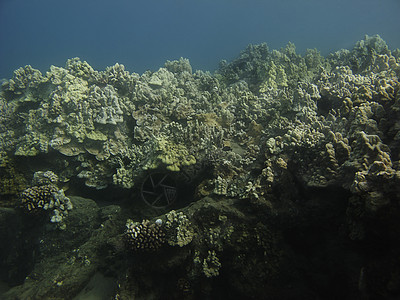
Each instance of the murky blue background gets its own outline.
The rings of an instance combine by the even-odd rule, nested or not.
[[[324,54],[343,48],[350,48],[366,34],[371,35],[380,34],[391,48],[400,48],[400,0],[394,0],[239,0],[109,0],[0,0],[0,78],[10,78],[14,69],[29,64],[45,72],[51,64],[64,66],[66,59],[77,56],[88,61],[95,69],[102,69],[117,62],[124,64],[129,71],[141,73],[148,69],[157,70],[165,61],[185,57],[189,58],[194,69],[214,70],[221,59],[231,60],[250,43],[268,42],[270,49],[284,47],[288,41],[294,42],[299,53],[308,48],[317,48]]]

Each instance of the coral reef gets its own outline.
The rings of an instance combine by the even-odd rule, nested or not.
[[[29,66],[16,70],[12,79],[3,83],[0,93],[0,195],[20,195],[26,211],[41,213],[51,210],[50,221],[68,228],[61,233],[75,241],[74,234],[82,229],[85,238],[72,245],[53,236],[52,241],[62,249],[76,254],[60,276],[55,276],[47,298],[60,295],[54,286],[71,292],[67,296],[75,297],[80,290],[67,278],[65,270],[74,265],[83,277],[81,290],[97,270],[105,270],[118,281],[115,295],[133,295],[139,299],[162,298],[167,294],[173,299],[216,298],[222,294],[227,298],[291,299],[302,298],[326,298],[328,290],[336,298],[397,298],[400,294],[399,248],[395,245],[399,235],[400,137],[400,50],[391,50],[379,36],[367,36],[351,49],[341,50],[324,57],[315,48],[300,56],[291,42],[280,50],[270,50],[266,44],[248,46],[233,62],[223,61],[215,74],[193,70],[186,58],[168,62],[157,70],[138,74],[129,72],[120,63],[97,72],[88,63],[75,58],[68,60],[65,67],[52,66],[45,75]],[[166,189],[157,189],[151,174],[158,173],[174,181],[174,202],[162,207],[141,206],[141,189],[147,177],[153,190],[147,190],[157,199]],[[74,199],[79,205],[71,211],[71,201],[57,185],[70,185],[71,193],[87,193],[101,203],[111,201],[109,210],[101,209],[91,200]],[[87,218],[96,234],[92,237],[83,221]],[[32,281],[19,284],[21,289],[30,290]],[[83,203],[92,203],[90,210]],[[31,187],[26,183],[33,177]],[[10,255],[10,262],[18,260]]]

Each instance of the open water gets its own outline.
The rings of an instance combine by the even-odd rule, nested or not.
[[[181,57],[189,58],[194,69],[214,71],[222,59],[230,60],[249,44],[265,42],[273,49],[284,47],[289,41],[294,42],[300,54],[308,48],[317,48],[323,55],[344,48],[350,48],[356,40],[362,39],[365,34],[372,35],[379,33],[392,49],[400,47],[400,19],[398,14],[400,10],[400,2],[396,0],[375,1],[371,0],[306,0],[302,1],[290,0],[170,0],[164,1],[154,0],[140,1],[120,0],[116,1],[94,0],[62,0],[58,1],[46,0],[0,0],[0,78],[10,78],[14,69],[29,64],[43,72],[51,65],[63,65],[68,58],[77,57],[87,61],[96,69],[102,69],[117,62],[124,64],[129,71],[141,73],[148,69],[157,70],[167,60],[179,59]]]

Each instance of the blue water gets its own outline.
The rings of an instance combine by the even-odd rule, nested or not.
[[[271,49],[284,47],[288,41],[294,42],[300,54],[307,48],[318,48],[324,55],[342,48],[350,48],[366,34],[370,35],[379,34],[388,44],[391,49],[400,48],[400,1],[393,0],[256,0],[114,0],[0,0],[0,78],[10,78],[14,69],[28,64],[45,72],[52,65],[64,66],[66,59],[78,56],[87,61],[96,69],[102,69],[117,62],[124,64],[129,71],[141,73],[148,69],[157,70],[165,61],[184,57],[189,58],[194,69],[214,70],[221,59],[231,60],[250,43],[266,42]]]

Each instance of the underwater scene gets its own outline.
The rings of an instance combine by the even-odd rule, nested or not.
[[[11,77],[2,82],[0,96],[0,261],[1,299],[394,299],[400,296],[400,97],[400,49],[390,49],[378,34],[355,42],[352,48],[339,50],[323,57],[315,48],[298,55],[293,42],[278,50],[269,48],[265,43],[251,44],[230,61],[222,61],[215,72],[194,71],[188,59],[169,60],[158,70],[132,74],[119,62],[100,71],[78,58],[68,59],[63,67],[53,65],[44,74],[30,65],[16,69]]]

